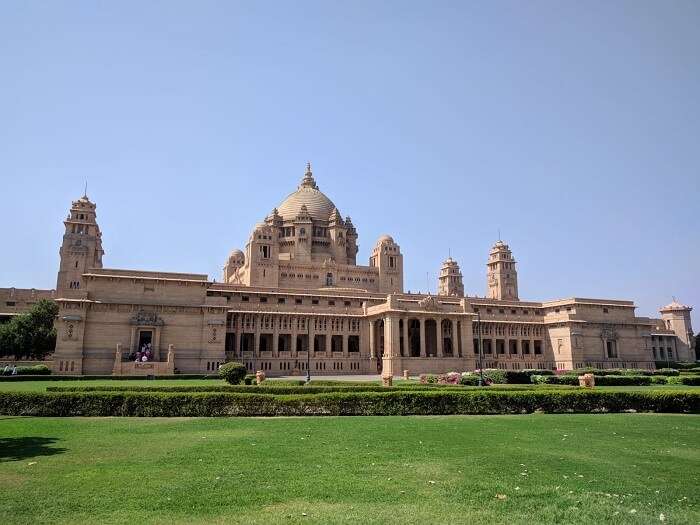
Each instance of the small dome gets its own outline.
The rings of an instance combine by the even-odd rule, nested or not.
[[[229,258],[229,259],[244,258],[244,254],[241,250],[237,249],[235,249],[230,253]]]
[[[393,238],[389,235],[388,234],[384,234],[379,237],[376,244],[380,244],[385,242],[389,243],[393,243],[395,242]]]

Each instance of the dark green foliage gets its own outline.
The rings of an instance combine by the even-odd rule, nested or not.
[[[51,370],[45,365],[35,365],[31,366],[17,366],[17,375],[41,375],[43,376],[51,374]]]
[[[374,392],[397,391],[432,391],[450,389],[465,390],[461,386],[453,385],[401,384],[389,387],[374,384],[350,385],[339,384],[329,385],[286,385],[267,381],[259,385],[223,385],[142,386],[50,386],[45,389],[50,392],[186,392],[210,392],[255,393],[274,395],[306,394],[340,392]]]
[[[484,369],[483,374],[485,379],[488,379],[490,382],[498,384],[507,384],[506,371],[498,369]]]
[[[667,379],[668,384],[680,384],[688,386],[700,386],[700,375],[681,375],[683,376],[669,377]]]
[[[255,374],[246,374],[243,380],[245,385],[252,385],[256,384],[256,378]]]
[[[486,389],[462,391],[448,390],[422,391],[356,392],[280,396],[240,393],[142,393],[132,392],[46,393],[8,392],[0,393],[0,414],[18,416],[122,416],[147,417],[272,416],[331,415],[382,415],[517,414],[538,411],[557,413],[579,413],[632,411],[694,413],[700,412],[700,393],[677,391],[620,392],[585,390],[547,391],[512,391]]]
[[[594,375],[595,385],[600,386],[641,386],[655,384],[666,384],[665,376],[644,376],[622,375]],[[560,376],[532,376],[532,380],[534,384],[548,384],[575,385],[579,385],[579,375],[565,374]]]
[[[54,326],[54,321],[58,313],[58,306],[54,301],[43,299],[35,304],[29,312],[15,316],[7,323],[0,325],[0,356],[13,356],[17,359],[35,358],[40,359],[53,352],[55,348],[56,334]]]
[[[15,376],[0,376],[0,382],[7,381],[78,381],[101,380],[137,380],[141,381],[147,378],[143,376],[122,376],[104,375],[66,376],[62,375],[42,376],[37,377],[29,375]],[[162,380],[202,379],[220,379],[219,375],[180,374],[182,375],[156,375],[153,379]]]
[[[655,371],[654,370],[654,375],[667,376],[678,376],[680,373],[680,371],[676,369],[670,368],[662,368]]]
[[[246,368],[244,364],[239,362],[227,362],[220,366],[219,371],[219,376],[231,385],[239,385],[246,375]]]
[[[579,380],[577,375],[572,375],[569,374],[565,375],[532,375],[531,380],[533,384],[546,384],[569,385],[579,385]]]
[[[463,374],[460,379],[460,383],[461,385],[472,386],[478,386],[479,384],[480,378],[479,374],[475,374],[465,375]]]

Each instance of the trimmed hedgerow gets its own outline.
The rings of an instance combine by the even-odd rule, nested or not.
[[[568,385],[579,385],[579,381],[578,376],[574,375],[532,375],[531,380],[533,384],[545,384]]]
[[[700,375],[683,375],[679,376],[669,377],[667,379],[668,384],[677,384],[689,386],[700,386]]]
[[[39,364],[40,365],[20,366],[16,366],[16,375],[24,376],[29,375],[33,376],[36,375],[42,375],[42,376],[51,374],[51,369],[45,365]],[[2,375],[4,368],[0,370],[0,375]],[[6,376],[10,375],[11,371],[6,374]]]
[[[654,384],[665,384],[667,379],[663,376],[643,376],[621,375],[594,375],[595,386],[642,386]],[[568,374],[559,376],[532,376],[532,380],[534,384],[554,384],[579,385],[579,375]]]
[[[107,416],[164,417],[352,415],[514,414],[535,412],[566,413],[614,412],[630,411],[694,413],[700,412],[700,393],[679,391],[619,392],[583,390],[543,391],[472,390],[468,391],[438,390],[434,391],[349,392],[321,394],[281,396],[237,393],[117,393],[113,392],[61,393],[9,392],[0,393],[0,414],[18,416]]]
[[[48,376],[20,375],[14,376],[0,376],[0,382],[7,381],[78,381],[101,380],[144,380],[149,378],[146,376],[125,376],[103,375],[52,375]],[[153,376],[154,379],[161,380],[202,379],[220,379],[219,375],[185,374],[177,374],[175,375],[159,375]]]
[[[159,392],[163,393],[188,392],[215,392],[272,394],[277,395],[290,395],[341,392],[375,392],[394,391],[435,390],[449,388],[465,390],[457,385],[439,385],[401,384],[390,387],[370,384],[358,385],[340,385],[318,386],[314,385],[302,386],[281,385],[264,383],[260,385],[188,385],[166,386],[155,385],[121,386],[98,385],[94,386],[50,386],[45,389],[49,392]]]

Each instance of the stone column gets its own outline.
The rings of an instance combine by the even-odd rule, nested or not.
[[[279,333],[279,327],[278,325],[281,319],[280,316],[272,315],[273,327],[273,337],[272,356],[276,358],[279,357],[278,341]]]
[[[153,331],[154,329],[154,342],[152,346],[153,348],[153,356],[155,361],[160,361],[160,346],[161,326],[154,326]]]
[[[259,350],[260,346],[260,337],[262,317],[259,315],[254,315],[254,338],[253,355],[260,357],[260,352]]]
[[[404,356],[410,356],[410,347],[408,333],[408,318],[404,318],[403,321],[403,329],[404,351]]]
[[[436,318],[436,353],[437,357],[442,358],[443,356],[443,345],[442,322],[442,318]]]
[[[297,357],[297,347],[296,349],[298,331],[297,326],[298,320],[299,322],[299,317],[295,316],[290,318],[291,320],[291,342],[290,355],[295,358]]]
[[[461,334],[458,330],[458,323],[456,319],[451,319],[452,327],[452,335],[453,357],[461,357],[460,350],[459,352],[460,346],[460,342],[462,342],[462,348],[464,348],[464,342]]]
[[[375,324],[374,320],[369,320],[369,338],[370,356],[371,360],[375,358]]]
[[[343,329],[342,334],[342,347],[343,357],[347,358],[349,356],[348,345],[348,338],[349,336],[348,331],[349,327]]]
[[[306,350],[310,353],[310,357],[314,355],[314,350],[315,328],[314,324],[315,322],[315,318],[310,316],[307,320],[308,326],[307,330],[308,336],[308,350]]]
[[[419,319],[420,327],[420,357],[425,358],[426,356],[426,351],[425,328],[425,321],[424,317]]]

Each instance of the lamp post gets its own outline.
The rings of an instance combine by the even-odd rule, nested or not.
[[[481,312],[477,311],[478,336],[478,343],[479,365],[479,374],[480,372],[479,385],[480,387],[484,385],[483,369],[482,354],[482,337],[481,324],[480,313]]]
[[[311,319],[307,317],[307,361],[306,368],[307,372],[306,377],[306,382],[309,383],[311,379],[310,372],[310,354],[312,346],[312,343],[310,339],[311,332],[310,331],[310,325]]]

